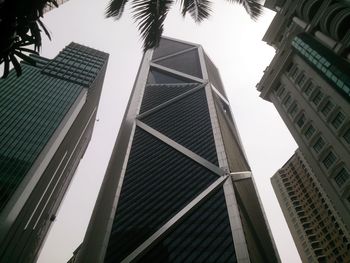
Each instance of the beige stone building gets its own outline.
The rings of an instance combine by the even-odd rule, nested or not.
[[[310,168],[307,162],[299,150],[298,149],[282,168],[278,170],[271,180],[275,192],[297,248],[303,262],[350,262],[350,238],[349,233],[324,190]]]
[[[350,26],[350,10],[349,1],[333,1],[301,0],[299,1],[266,1],[265,6],[277,12],[263,39],[265,41],[276,49],[276,54],[270,64],[266,69],[263,77],[257,87],[262,98],[273,103],[298,145],[300,150],[312,169],[315,175],[348,229],[350,229],[350,90]]]

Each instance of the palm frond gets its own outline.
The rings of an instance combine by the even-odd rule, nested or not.
[[[9,69],[10,61],[8,57],[6,57],[2,60],[0,61],[5,63],[4,65],[4,69],[2,77],[2,79],[5,79],[9,74]]]
[[[22,69],[20,64],[14,54],[10,54],[9,56],[12,63],[16,72],[17,77],[21,76],[22,72]]]
[[[144,43],[144,52],[148,49],[153,48],[159,45],[160,38],[162,34],[163,30],[163,25],[164,21],[173,2],[173,0],[134,0],[133,5],[134,18],[136,21]]]
[[[122,16],[125,6],[128,1],[129,0],[112,0],[109,4],[106,10],[106,16],[107,18],[112,17],[118,20]]]
[[[189,12],[191,16],[195,21],[196,22],[200,22],[206,19],[210,16],[211,10],[211,2],[207,0],[183,0],[182,3],[182,15],[185,16],[187,12]]]
[[[228,0],[228,1],[233,3],[237,3],[243,6],[248,14],[251,18],[251,19],[255,21],[259,18],[263,11],[263,7],[262,6],[259,2],[261,1],[257,0]]]
[[[49,32],[43,22],[39,19],[37,21],[42,29],[43,29],[46,35],[51,42],[51,37]]]

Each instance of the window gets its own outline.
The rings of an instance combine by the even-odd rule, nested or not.
[[[321,110],[321,113],[326,117],[334,107],[334,104],[330,101],[328,100],[327,102]]]
[[[334,128],[338,129],[341,125],[345,119],[345,117],[343,113],[342,112],[338,112],[336,116],[334,118],[331,123]]]
[[[302,86],[306,81],[306,77],[304,73],[301,73],[301,74],[298,79],[297,81],[297,85],[300,87],[302,87]]]
[[[335,163],[336,159],[336,158],[335,154],[331,151],[330,151],[323,160],[322,162],[324,166],[328,169],[329,168]]]
[[[297,125],[301,128],[305,123],[306,119],[304,114],[302,114],[297,121]]]
[[[294,117],[298,110],[298,106],[295,102],[291,107],[289,111],[289,114],[293,117]]]
[[[336,183],[339,187],[342,187],[345,182],[350,178],[349,172],[344,168],[342,168],[337,174],[334,178],[334,179]]]
[[[350,128],[348,129],[347,129],[343,136],[343,137],[348,144],[350,144]]]
[[[285,90],[286,89],[282,87],[279,92],[278,97],[281,99],[283,97]]]
[[[325,142],[321,136],[318,140],[317,138],[317,141],[314,143],[313,148],[316,153],[319,153],[321,151],[325,144]]]
[[[318,105],[322,99],[323,95],[323,93],[319,90],[318,90],[312,100],[312,101],[314,105]]]
[[[311,82],[308,82],[304,90],[305,91],[303,91],[306,96],[310,96],[310,95],[314,88],[314,86],[313,82],[309,81]]]
[[[315,129],[311,124],[307,129],[304,134],[307,139],[310,139],[311,137],[315,132]]]
[[[285,99],[283,103],[283,104],[287,109],[289,105],[290,105],[292,101],[290,94],[288,94]]]
[[[283,85],[280,83],[277,84],[279,85],[276,85],[274,89],[274,93],[277,94],[280,90]]]
[[[289,73],[292,78],[295,79],[296,79],[297,75],[298,75],[299,71],[298,67],[295,65],[294,64]]]

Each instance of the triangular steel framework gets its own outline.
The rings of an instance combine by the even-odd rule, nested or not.
[[[141,129],[213,173],[217,175],[217,179],[204,190],[192,199],[192,201],[183,207],[170,218],[157,230],[129,253],[121,262],[135,262],[139,260],[146,251],[161,239],[189,213],[208,197],[212,191],[220,187],[222,188],[225,196],[227,211],[230,223],[235,255],[237,262],[251,262],[250,254],[243,225],[241,219],[240,211],[237,202],[234,184],[239,181],[248,179],[252,179],[249,167],[238,171],[229,166],[228,159],[225,148],[228,147],[225,143],[216,111],[214,94],[217,94],[229,107],[227,99],[212,85],[209,79],[204,57],[204,53],[201,46],[195,44],[195,46],[152,60],[152,55],[153,51],[146,52],[145,57],[141,65],[134,89],[134,95],[131,99],[124,121],[129,120],[128,128],[129,132],[129,140],[126,146],[124,142],[124,152],[123,161],[119,156],[120,177],[118,181],[113,200],[110,199],[112,206],[110,213],[106,230],[107,234],[103,237],[101,249],[96,262],[110,262],[105,260],[105,254],[109,243],[108,239],[111,231],[115,213],[118,213],[118,203],[123,186],[123,182],[128,166],[128,161],[133,143],[133,139],[136,129]],[[210,117],[210,123],[215,145],[216,153],[218,161],[218,165],[207,160],[198,154],[159,131],[146,124],[143,119],[150,115],[155,115],[161,110],[169,106],[180,102],[192,94],[201,90],[204,90],[207,103],[207,107]],[[141,104],[146,89],[151,86],[155,86],[158,84],[147,84],[147,76],[151,68],[156,68],[180,78],[187,79],[197,82],[197,86],[185,92],[159,104],[144,112],[140,113]],[[180,55],[193,50],[197,50],[203,78],[199,78],[158,64],[156,63],[162,60]],[[86,256],[89,244],[84,240],[81,256],[77,258],[81,260],[89,260],[83,262],[93,262]],[[278,256],[275,252],[276,261],[272,260],[268,262],[278,262]],[[113,164],[110,163],[109,170],[113,170]],[[98,210],[99,202],[98,199],[95,210]],[[174,85],[161,83],[160,86]],[[245,158],[244,154],[236,158]],[[93,232],[88,230],[87,236]],[[89,226],[94,224],[93,219]],[[114,157],[116,151],[112,156],[111,161]],[[240,142],[239,137],[235,139]],[[122,125],[126,126],[126,122]],[[243,163],[247,163],[245,159]],[[96,211],[93,213],[100,213]]]

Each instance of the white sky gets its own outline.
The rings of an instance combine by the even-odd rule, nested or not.
[[[197,25],[190,18],[182,19],[179,6],[175,6],[166,21],[164,35],[196,43],[201,44],[220,72],[254,176],[258,189],[282,262],[296,263],[301,262],[272,188],[270,178],[292,155],[297,146],[272,104],[261,99],[255,87],[276,51],[261,40],[275,14],[268,9],[257,23],[250,20],[243,7],[223,1],[214,1],[213,14],[209,20]],[[80,164],[44,246],[38,261],[40,263],[58,263],[67,262],[75,249],[82,241],[104,174],[131,91],[142,55],[142,45],[136,26],[133,22],[131,15],[126,12],[120,21],[115,22],[111,19],[104,19],[104,10],[108,1],[94,0],[71,0],[46,15],[44,21],[52,35],[52,43],[44,37],[41,55],[51,58],[72,41],[107,52],[110,56],[98,112],[98,120],[95,124],[94,135]]]

